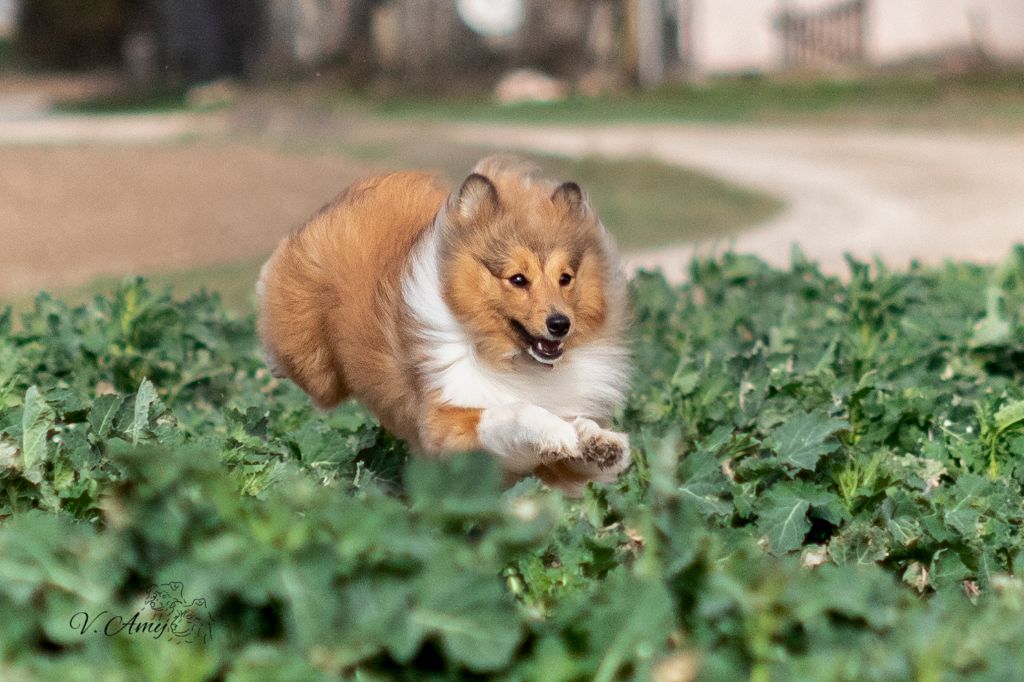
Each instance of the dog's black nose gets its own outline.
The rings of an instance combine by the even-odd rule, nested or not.
[[[558,313],[547,316],[546,325],[548,330],[553,336],[562,337],[566,335],[570,329],[571,323],[568,317],[562,314]]]

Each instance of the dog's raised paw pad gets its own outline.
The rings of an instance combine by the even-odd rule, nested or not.
[[[596,464],[603,469],[611,467],[620,461],[624,453],[624,449],[621,443],[614,440],[599,437],[586,440],[581,446],[582,455],[587,460]]]

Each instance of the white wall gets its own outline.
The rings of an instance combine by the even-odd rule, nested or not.
[[[1019,58],[1024,55],[1024,0],[873,0],[869,12],[868,47],[873,61],[884,63],[903,60],[916,55],[932,53],[943,48],[968,46],[977,40],[995,55],[1004,58]]]
[[[869,0],[867,36],[868,59],[872,62],[881,64],[934,53],[945,48],[968,46],[976,38],[997,57],[1009,59],[1024,59],[1024,0]],[[780,67],[782,47],[771,22],[785,8],[799,10],[820,8],[835,4],[841,0],[691,0],[693,4],[693,35],[695,64],[698,70],[708,73],[735,73],[747,71],[771,71]]]
[[[12,33],[15,16],[15,0],[0,0],[0,37],[6,37]]]
[[[997,51],[1000,55],[1019,60],[1024,59],[1024,0],[1003,0],[999,2],[983,3],[990,6],[984,14],[983,33],[986,37],[986,45]]]
[[[780,49],[771,23],[779,8],[778,0],[693,0],[692,24],[694,61],[698,70],[712,73],[754,71],[761,71],[771,68],[779,61]]]

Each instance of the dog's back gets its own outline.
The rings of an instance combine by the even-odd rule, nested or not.
[[[402,268],[418,235],[432,221],[449,192],[433,175],[405,172],[376,177],[353,184],[298,231],[284,239],[263,268],[258,282],[260,335],[272,370],[295,381],[321,407],[333,407],[352,394],[365,401],[390,382],[396,395],[404,390],[410,379],[402,364],[399,334]],[[385,417],[396,409],[385,393],[370,407]]]

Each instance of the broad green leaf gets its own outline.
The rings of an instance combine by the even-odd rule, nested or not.
[[[391,576],[382,573],[361,578],[345,588],[342,597],[345,609],[345,631],[364,645],[373,644],[387,649],[396,660],[403,665],[408,664],[419,649],[424,633],[423,629],[408,622],[409,611],[415,599],[415,584],[400,576]]]
[[[801,480],[792,480],[775,485],[772,490],[776,496],[792,496],[807,500],[810,506],[810,511],[812,516],[826,521],[836,526],[840,525],[848,516],[844,509],[838,496],[828,489],[810,482]]]
[[[944,515],[945,522],[967,539],[971,540],[977,538],[979,533],[978,524],[981,517],[979,513],[973,509],[968,507],[962,507],[947,511]]]
[[[37,386],[33,385],[25,393],[22,420],[22,463],[25,478],[35,483],[42,482],[44,464],[48,458],[48,450],[47,445],[49,434],[54,425],[55,412],[48,404]]]
[[[917,542],[921,535],[920,523],[914,518],[906,516],[897,516],[899,517],[886,518],[885,522],[888,529],[897,543],[905,547],[911,546]]]
[[[591,617],[595,622],[614,623],[614,627],[596,629],[595,650],[599,657],[599,664],[592,680],[603,682],[621,679],[624,669],[630,669],[637,673],[637,679],[647,679],[651,674],[643,669],[652,656],[665,648],[667,637],[675,618],[671,596],[660,581],[638,578],[620,569],[609,574],[601,590],[603,599],[594,607]]]
[[[669,383],[673,387],[683,396],[691,394],[699,383],[701,378],[701,373],[690,368],[690,363],[683,357],[677,367]]]
[[[891,460],[891,475],[904,483],[912,489],[927,491],[939,487],[942,477],[949,473],[943,463],[935,459],[908,454],[902,457],[896,457]]]
[[[863,519],[858,519],[843,527],[830,541],[828,547],[829,555],[837,565],[853,564],[862,566],[873,565],[890,555],[890,539],[886,531]]]
[[[794,607],[801,618],[816,629],[821,628],[820,621],[811,620],[814,615],[830,618],[838,613],[848,618],[865,620],[875,628],[884,629],[893,625],[893,607],[898,595],[890,581],[884,579],[882,573],[874,566],[839,566],[824,564],[814,570],[814,580],[802,581],[800,594]]]
[[[501,472],[493,456],[482,453],[470,453],[455,456],[443,461],[416,458],[409,464],[407,483],[414,510],[431,515],[456,517],[499,512],[500,508],[499,490],[501,482]]]
[[[310,551],[307,555],[309,560],[297,564],[291,561],[281,563],[278,573],[281,586],[290,606],[289,613],[289,624],[291,631],[299,644],[304,647],[310,647],[317,643],[324,643],[330,640],[330,636],[319,624],[329,621],[339,606],[337,591],[332,584],[332,573],[323,567],[332,558],[325,548]]]
[[[699,451],[707,453],[711,455],[717,455],[725,445],[729,443],[735,430],[729,424],[724,424],[719,426],[706,438],[699,443]]]
[[[846,421],[814,413],[799,413],[777,428],[766,441],[766,445],[774,452],[783,463],[797,470],[813,470],[821,456],[833,451],[840,445],[832,436],[836,433],[849,427]]]
[[[970,341],[972,346],[978,348],[1003,345],[1010,341],[1010,324],[1002,312],[1004,297],[1000,287],[992,286],[986,290],[986,313],[984,318],[976,324]]]
[[[968,541],[976,540],[980,534],[978,525],[982,516],[979,509],[983,509],[990,504],[988,498],[991,494],[992,484],[983,477],[970,474],[962,474],[952,488],[948,490],[944,496],[943,519],[946,525],[953,529]]]
[[[93,435],[99,438],[105,438],[110,435],[116,416],[124,401],[124,396],[113,394],[106,394],[97,398],[89,414],[89,422]]]
[[[141,384],[136,395],[134,406],[133,420],[129,431],[133,445],[139,444],[144,438],[149,427],[150,413],[151,406],[158,397],[154,386],[148,379],[144,379]]]
[[[960,582],[971,576],[972,572],[964,563],[960,556],[955,551],[948,549],[940,549],[933,557],[930,567],[929,576],[931,584],[937,589],[945,587],[958,586]]]
[[[801,546],[810,526],[807,514],[810,507],[809,501],[788,491],[777,491],[773,489],[767,493],[757,506],[757,527],[759,535],[767,540],[769,550],[772,554],[779,555],[792,551]]]
[[[681,496],[694,502],[701,513],[707,516],[729,516],[732,512],[732,505],[722,498],[730,490],[731,484],[722,471],[721,463],[709,452],[702,449],[684,458],[680,466],[680,476],[682,481],[677,490]]]
[[[1024,420],[1024,400],[1019,400],[1006,405],[996,412],[994,419],[997,432],[1001,433]]]
[[[485,672],[499,669],[508,663],[522,637],[522,628],[508,597],[501,588],[497,577],[459,569],[451,563],[450,558],[443,557],[429,565],[421,580],[419,590],[421,596],[419,602],[408,614],[410,624],[426,633],[438,634],[447,655],[474,671]]]

